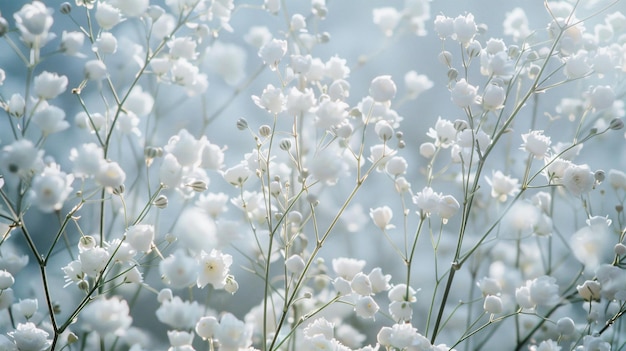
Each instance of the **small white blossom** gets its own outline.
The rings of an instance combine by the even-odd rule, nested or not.
[[[565,170],[563,174],[562,183],[565,187],[571,194],[575,196],[579,196],[587,193],[592,190],[595,182],[594,174],[590,170],[588,165],[579,165],[571,164]]]
[[[80,315],[79,320],[82,321],[83,328],[87,331],[95,331],[102,337],[109,335],[122,335],[131,326],[133,319],[130,315],[130,309],[127,302],[119,297],[112,297],[110,298],[99,298],[92,301],[86,306]]]
[[[390,77],[392,76],[384,75],[376,77],[371,81],[369,89],[369,94],[375,101],[380,102],[386,102],[394,98],[397,90],[396,86],[394,82]]]
[[[34,324],[30,322],[18,324],[16,330],[8,333],[8,334],[13,340],[19,351],[42,351],[47,350],[53,341],[48,339],[49,333],[39,328]]]
[[[259,50],[258,54],[261,59],[269,66],[271,70],[276,70],[277,66],[287,51],[287,41],[275,39],[273,39],[263,45]]]
[[[232,263],[232,255],[224,254],[218,250],[212,250],[208,253],[201,251],[199,259],[199,271],[197,281],[197,286],[201,288],[210,283],[214,288],[219,289],[224,288],[229,271],[230,266]]]
[[[53,99],[65,91],[67,87],[68,83],[68,79],[65,75],[60,76],[56,73],[52,73],[45,71],[40,74],[34,78],[34,92],[37,97],[41,99],[48,100]]]
[[[393,225],[390,224],[391,218],[393,217],[393,213],[391,209],[387,206],[382,206],[384,207],[379,207],[374,209],[370,209],[370,216],[374,222],[374,224],[382,230],[393,228]]]
[[[464,78],[455,83],[451,91],[451,100],[458,106],[462,108],[466,108],[475,103],[480,99],[477,94],[478,88],[469,84]]]
[[[519,180],[505,175],[500,171],[496,171],[491,178],[485,178],[487,182],[492,188],[491,192],[491,196],[498,199],[501,203],[506,201],[508,196],[514,196],[520,191]]]
[[[106,2],[98,2],[97,9],[95,13],[95,18],[98,24],[102,29],[106,30],[110,30],[122,21],[121,11],[117,8]]]
[[[532,155],[537,159],[544,159],[549,149],[551,142],[550,137],[544,135],[542,130],[534,130],[522,135],[523,142],[522,149],[528,152]]]

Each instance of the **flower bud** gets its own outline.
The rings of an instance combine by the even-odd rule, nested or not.
[[[609,128],[613,130],[619,130],[623,128],[624,127],[624,123],[621,119],[617,118],[615,118],[610,121]]]
[[[89,235],[85,235],[87,236],[83,236],[80,238],[78,246],[80,251],[88,250],[94,248],[96,245],[96,241],[94,237]]]
[[[224,288],[224,290],[232,294],[236,293],[239,288],[239,286],[237,282],[234,278],[233,276],[229,275],[228,277],[227,275],[226,282]]]
[[[167,207],[168,203],[168,198],[164,195],[160,195],[154,200],[153,204],[158,208],[163,209]]]
[[[79,340],[78,336],[72,332],[69,332],[68,336],[67,334],[67,345],[70,345],[74,343]]]
[[[196,192],[203,192],[207,190],[208,189],[208,185],[207,182],[201,180],[198,180],[186,185],[190,187]]]
[[[598,184],[604,181],[606,176],[605,171],[601,170],[596,170],[598,171],[594,172],[594,178],[597,184]]]
[[[5,270],[1,270],[0,273],[0,290],[4,290],[10,287],[14,284],[15,281],[13,275],[9,272]]]
[[[279,145],[280,149],[286,151],[290,150],[291,146],[291,140],[289,139],[283,139],[280,143]]]
[[[393,127],[387,121],[383,120],[376,122],[375,129],[375,131],[380,139],[383,141],[387,141],[391,139],[393,137],[394,133]]]
[[[30,319],[35,313],[37,311],[38,305],[38,300],[34,299],[27,299],[23,300],[20,300],[19,305],[20,310],[22,314],[26,319]]]
[[[452,65],[452,53],[451,53],[448,51],[442,51],[438,56],[438,60],[443,64],[448,67],[451,67]]]
[[[450,68],[447,73],[448,78],[450,82],[455,81],[457,81],[456,80],[458,76],[458,71],[454,68]]]
[[[436,151],[436,145],[430,142],[425,142],[420,145],[419,150],[420,155],[421,155],[426,158],[430,158],[434,155]]]
[[[244,130],[248,128],[248,123],[246,119],[244,118],[239,118],[236,123],[237,129],[242,130]]]
[[[626,255],[626,245],[622,244],[623,243],[619,243],[614,246],[614,251],[616,255],[621,256]]]
[[[468,44],[467,48],[467,52],[470,57],[476,57],[481,54],[480,53],[482,49],[480,44],[477,40],[473,40]]]
[[[72,7],[70,3],[68,2],[63,2],[60,6],[60,13],[63,14],[68,14],[72,11]]]
[[[4,17],[0,17],[0,37],[4,36],[8,31],[9,30],[9,26],[8,22]]]
[[[557,322],[557,329],[561,335],[573,335],[576,330],[575,324],[573,320],[571,318],[567,317],[562,317],[564,318],[560,318]]]
[[[262,125],[259,129],[259,134],[264,137],[267,137],[271,135],[272,131],[271,127],[268,125]]]
[[[502,302],[500,298],[500,297],[493,295],[489,295],[485,297],[485,298],[483,307],[485,311],[492,314],[496,314],[501,313],[503,308],[502,306]]]

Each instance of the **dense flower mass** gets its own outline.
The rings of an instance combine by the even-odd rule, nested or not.
[[[522,2],[516,7],[504,1],[458,2],[411,0],[392,2],[181,0],[78,0],[60,3],[24,0],[3,3],[0,20],[0,182],[0,350],[15,351],[165,351],[303,351],[620,350],[626,343],[626,155],[624,127],[626,83],[626,0]]]

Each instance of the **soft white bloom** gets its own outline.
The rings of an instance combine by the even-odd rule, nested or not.
[[[484,300],[483,309],[487,312],[491,314],[497,314],[501,313],[503,309],[501,297],[494,295],[487,295]]]
[[[474,20],[474,16],[470,13],[466,15],[460,15],[455,18],[453,22],[454,34],[454,38],[462,44],[467,45],[474,37],[477,33],[478,29],[476,24]]]
[[[199,319],[195,327],[195,330],[198,335],[205,340],[212,338],[216,331],[219,326],[219,323],[215,317],[211,316],[206,316]]]
[[[506,201],[508,196],[514,196],[520,191],[519,180],[505,175],[500,171],[496,171],[491,178],[485,178],[487,182],[492,188],[491,192],[491,196],[498,199],[498,201],[502,202]]]
[[[242,186],[246,181],[252,174],[252,173],[245,164],[241,163],[224,171],[223,176],[226,181],[231,184],[235,186]]]
[[[24,99],[21,95],[16,93],[16,94],[11,95],[11,97],[7,103],[6,107],[6,111],[12,116],[18,118],[22,117],[25,111],[26,103]]]
[[[79,254],[78,259],[80,263],[81,271],[91,277],[95,277],[103,271],[106,267],[110,257],[110,253],[104,248],[100,247],[94,247],[89,249],[81,251]]]
[[[325,99],[319,103],[317,108],[315,111],[316,116],[315,121],[317,127],[324,129],[329,129],[334,126],[340,125],[344,121],[348,115],[347,111],[346,111],[349,106],[344,102],[339,100],[335,101],[329,99]]]
[[[287,41],[275,39],[272,39],[260,47],[258,54],[261,59],[269,66],[271,70],[276,70],[278,64],[283,57],[287,51]]]
[[[601,264],[596,270],[596,277],[601,286],[601,293],[603,298],[610,300],[623,300],[626,296],[626,270],[620,267],[614,266],[610,264]]]
[[[533,345],[529,347],[529,351],[559,351],[562,349],[561,348],[556,341],[552,340],[545,340],[537,345]]]
[[[178,330],[193,329],[201,318],[204,310],[204,307],[200,305],[195,301],[191,302],[187,301],[183,301],[180,297],[175,296],[172,298],[163,300],[160,307],[156,311],[157,318],[160,322]]]
[[[359,272],[351,279],[350,285],[353,291],[358,294],[364,296],[368,296],[372,294],[372,287],[368,275],[361,272]]]
[[[199,269],[197,281],[197,286],[201,288],[210,283],[216,289],[224,288],[229,271],[230,266],[232,263],[232,255],[224,254],[220,251],[215,249],[208,253],[201,251],[198,264],[199,264]]]
[[[252,26],[244,36],[244,41],[250,45],[255,48],[260,48],[267,43],[272,39],[272,35],[268,28],[264,26]]]
[[[177,84],[186,87],[192,87],[197,81],[200,76],[199,72],[199,68],[185,59],[179,59],[173,62],[170,72],[172,77],[172,81]]]
[[[93,45],[93,49],[101,55],[109,55],[115,53],[117,50],[117,39],[112,33],[108,32],[102,32]],[[156,64],[155,59],[151,61],[151,68]],[[169,66],[169,60],[168,63]]]
[[[188,256],[182,249],[178,249],[175,253],[162,260],[159,264],[159,271],[165,283],[169,286],[175,289],[180,289],[188,287],[195,283],[197,281],[199,272],[198,262],[193,258]]]
[[[419,74],[415,71],[408,71],[404,77],[404,83],[407,90],[407,93],[410,98],[415,98],[427,90],[431,89],[435,84],[425,75]]]
[[[608,173],[608,180],[610,185],[615,189],[621,189],[626,190],[626,174],[622,171],[614,169],[610,169]]]
[[[477,94],[478,88],[471,85],[463,78],[454,84],[454,86],[451,91],[451,100],[458,106],[462,108],[468,107],[479,100],[479,98]]]
[[[389,75],[385,75],[376,77],[371,81],[369,89],[369,94],[375,101],[380,102],[386,102],[394,98],[397,90],[396,86],[394,82]]]
[[[347,65],[347,60],[335,55],[330,58],[324,65],[324,74],[333,80],[344,79],[348,78],[350,73],[350,69]]]
[[[532,32],[529,27],[529,22],[527,17],[523,9],[519,7],[515,7],[512,11],[506,13],[506,17],[503,23],[504,30],[504,34],[512,36],[515,41],[519,41],[523,40],[531,34]]]
[[[252,99],[258,107],[262,108],[266,110],[272,114],[277,114],[281,112],[285,109],[285,97],[280,88],[277,88],[270,84],[268,84],[262,93],[260,97],[253,95]]]
[[[106,30],[110,30],[122,21],[122,17],[120,9],[117,8],[106,2],[98,2],[97,9],[95,13],[95,18],[98,24],[102,29]]]
[[[83,45],[85,36],[82,32],[74,31],[71,32],[63,31],[61,39],[60,50],[62,52],[66,55],[72,56],[76,56],[80,57],[84,56],[80,51]]]
[[[595,182],[594,174],[590,170],[588,165],[579,165],[571,164],[565,170],[563,174],[562,183],[565,187],[571,193],[575,196],[579,196],[587,193],[592,190]]]
[[[127,228],[125,235],[127,243],[131,245],[133,249],[143,252],[147,253],[151,251],[153,245],[153,241],[155,236],[155,230],[153,225],[145,224],[138,224]]]
[[[56,73],[51,73],[47,71],[44,71],[34,78],[34,93],[37,97],[41,99],[48,100],[53,99],[65,91],[67,87],[68,83],[68,79],[65,75],[60,76]],[[39,3],[36,0],[35,3]]]
[[[14,283],[15,281],[13,275],[9,272],[5,270],[0,270],[0,290],[4,290],[11,287]]]
[[[579,261],[585,265],[586,270],[595,270],[601,264],[611,262],[613,255],[614,240],[610,228],[611,221],[604,217],[595,216],[591,218],[587,221],[588,225],[580,229],[572,235],[570,244],[573,254]]]
[[[4,310],[11,306],[13,304],[15,297],[12,288],[3,289],[0,295],[0,311]]]
[[[493,111],[498,110],[504,107],[503,104],[506,98],[506,93],[504,88],[496,84],[489,84],[485,87],[482,98],[483,107],[487,110]]]
[[[436,148],[435,144],[428,142],[421,144],[419,149],[420,155],[421,155],[426,158],[429,158],[433,157],[436,151]]]
[[[534,308],[536,304],[531,300],[530,293],[530,281],[527,281],[526,285],[516,288],[515,293],[515,299],[518,305],[523,308],[526,309],[530,309]]]
[[[383,275],[381,267],[376,267],[367,275],[371,284],[372,292],[374,294],[385,291],[389,290],[391,286],[389,284],[390,278],[391,280],[391,275]]]
[[[33,198],[33,202],[38,206],[41,211],[46,212],[58,211],[62,208],[65,201],[72,191],[71,185],[74,179],[72,175],[68,175],[61,171],[58,165],[52,164],[44,169],[42,173],[35,176],[31,186],[31,194]]]
[[[177,59],[181,58],[189,60],[194,60],[197,55],[196,48],[197,44],[190,36],[179,37],[173,38],[166,43],[169,48],[169,54],[172,59]]]
[[[586,301],[600,301],[601,295],[601,285],[598,281],[594,280],[587,280],[581,285],[577,285],[577,290],[580,296]]]
[[[543,130],[534,130],[522,135],[523,142],[522,149],[528,152],[532,155],[537,159],[544,159],[549,149],[551,142],[550,137],[543,134]]]
[[[304,329],[304,335],[310,339],[316,335],[322,335],[325,339],[330,340],[334,338],[334,327],[335,327],[333,323],[328,321],[323,317],[316,319],[312,322],[306,327]]]
[[[137,17],[143,14],[148,8],[149,4],[149,0],[114,0],[110,2],[121,11],[123,15],[130,17]]]
[[[294,254],[287,259],[285,261],[285,266],[287,270],[289,272],[298,276],[304,271],[305,267],[305,263],[302,257],[299,255]]]
[[[53,23],[53,19],[52,15],[53,11],[51,8],[47,8],[43,2],[39,1],[32,1],[32,2],[25,4],[18,12],[14,13],[15,24],[19,30],[21,39],[29,46],[39,48],[45,45],[46,43],[55,38],[55,34],[49,32],[50,29]]]
[[[87,331],[95,331],[102,337],[109,335],[122,335],[131,326],[133,319],[130,315],[130,310],[127,301],[116,296],[109,298],[99,298],[92,301],[86,306],[78,318],[82,323],[82,327]]]
[[[483,278],[477,282],[477,284],[481,291],[483,295],[483,296],[492,295],[498,295],[501,293],[502,289],[500,282],[497,279],[493,278],[485,277]]]
[[[124,183],[126,175],[122,169],[117,162],[104,160],[100,162],[100,166],[98,172],[95,177],[97,183],[104,187],[116,189],[120,187]]]
[[[437,211],[440,205],[441,199],[441,194],[437,193],[430,187],[425,187],[413,197],[413,201],[424,214],[427,215]]]
[[[374,318],[374,315],[378,312],[379,308],[378,304],[374,300],[371,296],[360,296],[355,303],[354,309],[356,313],[356,315],[360,317],[365,319]]]
[[[350,281],[357,273],[362,272],[364,265],[365,267],[366,262],[362,260],[358,260],[350,258],[334,258],[332,261],[332,266],[334,271],[338,276]]]
[[[190,347],[193,342],[194,334],[189,332],[173,330],[168,330],[167,334],[170,344],[173,348],[169,350],[182,351],[181,347],[188,346]]]
[[[582,50],[577,53],[573,55],[566,59],[564,68],[564,72],[565,76],[569,79],[574,79],[582,77],[586,75],[591,71],[591,67],[587,61],[587,52]]]
[[[107,68],[103,61],[95,59],[85,62],[84,69],[84,74],[87,79],[97,81],[104,79],[107,75]]]
[[[184,167],[192,167],[198,164],[200,160],[201,146],[200,142],[190,133],[185,129],[181,129],[178,134],[173,136],[169,139],[168,143],[164,148],[165,151],[175,156],[179,164]]]
[[[164,185],[169,188],[174,188],[178,187],[181,183],[183,175],[183,169],[173,153],[167,153],[164,157],[159,170],[159,176],[160,182]]]
[[[42,131],[44,136],[62,131],[70,127],[70,123],[65,120],[65,112],[61,108],[51,105],[46,104],[42,104],[35,112],[33,116],[32,120]]]
[[[269,13],[276,14],[279,12],[280,8],[280,0],[264,0],[264,7]]]
[[[210,327],[202,333],[207,336],[216,340],[220,343],[220,350],[230,351],[243,350],[252,345],[252,338],[253,330],[251,325],[237,319],[236,317],[229,313],[224,313],[220,319],[219,325],[215,325],[214,322],[209,322]]]
[[[436,212],[442,219],[445,225],[450,218],[456,214],[460,207],[460,205],[456,199],[451,195],[443,195],[440,199],[437,208]]]
[[[379,28],[386,36],[391,37],[395,28],[396,28],[402,17],[401,13],[393,7],[383,7],[379,8],[374,8],[372,12],[373,14],[373,23],[379,27]]]
[[[557,322],[557,329],[560,334],[565,336],[572,335],[576,332],[576,328],[575,323],[570,317],[561,317]]]
[[[247,55],[245,50],[238,45],[216,41],[211,47],[207,48],[206,55],[206,59],[209,69],[221,76],[228,85],[234,86],[241,82],[245,77],[245,72]]]
[[[434,27],[440,39],[445,39],[452,36],[454,33],[454,19],[443,15],[437,15],[434,21]]]
[[[292,87],[285,98],[286,110],[289,116],[298,116],[310,112],[316,103],[314,94],[312,90],[307,88],[302,91],[296,88],[297,87]]]
[[[379,207],[374,209],[370,209],[370,216],[374,222],[376,226],[383,230],[393,228],[393,225],[390,224],[391,218],[393,217],[393,213],[391,209],[387,206],[382,206],[384,207]]]
[[[608,86],[595,86],[588,95],[588,103],[590,107],[596,110],[604,110],[612,107],[616,97],[613,87],[606,85]]]
[[[42,351],[47,350],[53,341],[48,339],[49,333],[41,329],[40,329],[34,324],[30,322],[18,324],[16,330],[8,333],[8,334],[13,340],[19,351]]]
[[[535,279],[529,284],[530,298],[534,304],[542,306],[550,306],[556,304],[560,298],[558,285],[556,283],[556,278],[548,276],[541,276]]]
[[[301,14],[297,13],[293,15],[292,16],[290,20],[290,30],[294,32],[301,32],[299,31],[305,32],[307,24],[306,23],[306,18]]]

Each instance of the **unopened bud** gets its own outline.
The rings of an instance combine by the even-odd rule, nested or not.
[[[458,76],[458,71],[454,68],[450,68],[447,73],[448,78],[450,82],[452,81],[456,81],[456,80]]]
[[[72,7],[70,3],[68,2],[63,2],[60,6],[60,13],[63,14],[68,14],[72,11]]]
[[[125,187],[123,184],[119,186],[112,189],[113,194],[118,195],[118,196],[124,193],[125,189]]]
[[[597,170],[594,174],[594,178],[597,183],[600,183],[604,181],[605,179],[606,174],[605,173],[603,170]]]
[[[399,140],[398,143],[397,147],[400,149],[402,149],[406,147],[406,144],[404,140]]]
[[[329,42],[331,38],[330,33],[326,32],[323,32],[323,33],[319,35],[319,42],[321,43],[325,43]]]
[[[4,36],[8,31],[9,30],[9,26],[8,22],[4,17],[0,17],[0,37]]]
[[[259,134],[264,137],[267,137],[271,135],[272,131],[271,127],[268,125],[262,125],[259,129]]]
[[[239,118],[236,123],[237,129],[242,130],[244,130],[248,128],[248,123],[246,119],[244,118]]]
[[[72,332],[69,332],[68,336],[67,334],[67,345],[73,344],[74,343],[79,340],[78,336]]]
[[[91,249],[95,247],[96,245],[96,241],[94,237],[93,236],[85,235],[87,236],[83,236],[79,239],[79,243],[78,246],[80,251],[83,251]]]
[[[291,146],[291,140],[287,139],[283,139],[280,143],[279,145],[280,149],[286,151],[290,150]]]
[[[168,204],[168,198],[164,195],[159,195],[154,201],[153,203],[157,208],[162,209],[166,208]]]
[[[448,67],[451,67],[452,65],[452,54],[448,51],[442,51],[438,56],[438,60],[443,64]]]
[[[80,290],[84,291],[88,291],[89,289],[89,283],[85,280],[80,280],[77,285]]]
[[[460,132],[468,128],[469,126],[469,125],[466,121],[457,119],[454,123],[454,127],[456,131]]]
[[[615,254],[619,256],[621,256],[626,255],[626,245],[622,244],[623,243],[619,243],[615,245],[614,250]]]
[[[613,118],[615,119],[612,119],[609,125],[609,128],[613,130],[619,130],[623,128],[624,127],[624,123],[621,119],[617,118]]]
[[[190,187],[196,192],[203,192],[207,190],[208,189],[208,185],[205,181],[199,180],[198,180],[186,185]]]
[[[480,43],[476,40],[474,40],[469,43],[467,48],[467,52],[470,57],[476,57],[481,54],[480,53],[482,49]]]

